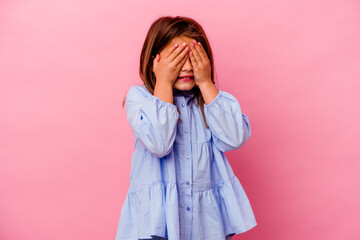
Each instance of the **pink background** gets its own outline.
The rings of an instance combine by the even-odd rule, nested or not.
[[[0,2],[0,234],[2,240],[44,239],[61,240],[97,239],[110,240],[115,238],[121,208],[129,186],[130,162],[134,140],[121,103],[129,87],[141,83],[138,73],[139,55],[147,30],[155,19],[164,15],[193,17],[204,27],[213,49],[219,88],[236,96],[251,122],[252,138],[241,148],[226,154],[249,197],[258,223],[255,228],[234,238],[259,240],[360,239],[359,137],[360,133],[359,95],[360,85],[360,2],[355,0],[267,1],[210,1],[100,1],[88,0],[56,1],[34,0],[30,1],[4,0]]]

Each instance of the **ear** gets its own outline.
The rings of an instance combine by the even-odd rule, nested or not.
[[[151,71],[154,72],[153,69],[155,58],[155,56],[153,55],[151,56],[152,62],[151,67]]]
[[[151,67],[152,73],[153,71],[153,69],[155,61],[158,61],[160,57],[160,55],[158,54],[155,55],[157,56],[153,56],[152,54],[151,58],[153,59]]]

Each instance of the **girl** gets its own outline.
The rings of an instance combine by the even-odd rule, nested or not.
[[[118,225],[116,240],[158,239],[181,240],[225,240],[236,234],[245,232],[257,225],[250,203],[238,179],[234,174],[224,153],[241,147],[252,136],[248,117],[242,112],[239,103],[233,95],[217,88],[214,81],[212,52],[203,28],[194,20],[186,17],[161,17],[152,24],[146,37],[140,57],[140,75],[144,84],[131,86],[123,103],[126,107],[127,119],[133,131],[135,142],[135,149],[131,161],[130,186],[122,208]]]

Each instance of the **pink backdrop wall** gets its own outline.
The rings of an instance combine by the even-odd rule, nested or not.
[[[0,4],[0,232],[1,240],[46,239],[60,240],[99,239],[110,240],[115,238],[120,211],[129,185],[130,161],[133,148],[133,137],[121,104],[130,85],[141,83],[138,74],[138,64],[141,47],[151,22],[163,15],[181,15],[193,17],[201,23],[207,33],[214,52],[219,87],[237,97],[252,126],[252,138],[240,149],[227,153],[228,158],[248,195],[259,226],[233,239],[319,240],[360,239],[359,139],[360,41],[360,2],[355,0],[269,1],[185,1],[180,2],[158,1],[59,1],[35,0],[31,1],[3,0]]]

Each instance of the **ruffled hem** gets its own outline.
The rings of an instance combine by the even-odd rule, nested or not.
[[[256,226],[257,224],[252,208],[245,192],[240,182],[236,176],[235,176],[219,184],[208,190],[199,192],[193,192],[194,202],[198,201],[199,205],[193,208],[194,228],[194,239],[199,240],[221,240],[226,239],[225,236],[229,235],[233,236],[236,234],[240,234],[245,232]],[[202,214],[205,210],[207,212]]]
[[[127,240],[152,239],[152,236],[156,236],[176,240],[180,240],[179,210],[177,185],[175,183],[159,182],[155,182],[148,185],[145,183],[139,191],[129,192],[127,195],[122,208],[117,233],[116,240]]]
[[[179,199],[180,195],[176,183],[155,182],[154,183],[142,186],[141,190],[134,192],[129,192],[127,195],[121,211],[116,240],[125,240],[152,239],[152,235],[173,240],[182,240],[180,237],[180,226]],[[225,240],[227,235],[233,235],[245,232],[257,225],[250,203],[237,177],[233,176],[232,178],[219,184],[208,190],[197,192],[193,192],[193,207],[192,211],[193,221],[193,240]]]

